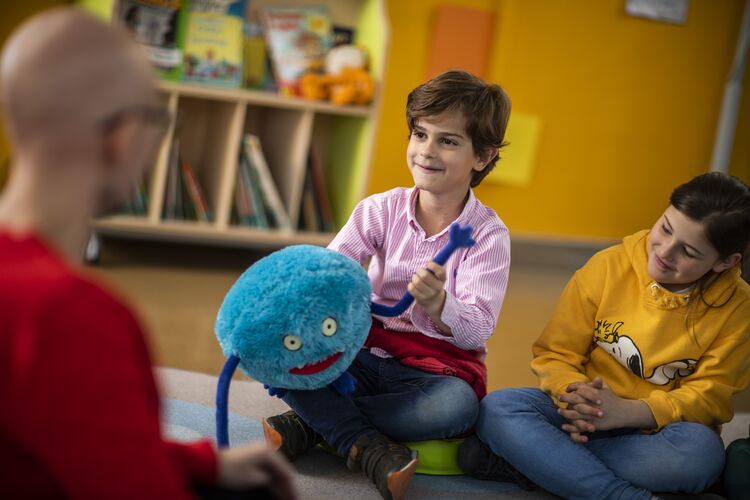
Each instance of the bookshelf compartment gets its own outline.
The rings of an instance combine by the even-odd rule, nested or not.
[[[203,192],[211,215],[208,221],[220,227],[228,226],[229,216],[232,178],[229,174],[236,164],[236,156],[239,146],[239,126],[244,116],[244,107],[236,103],[215,101],[201,98],[187,97],[180,95],[178,101],[174,139],[178,141],[179,163],[177,167],[173,166],[172,154],[176,148],[171,150],[167,162],[167,169],[184,168],[182,164],[187,163],[194,174],[195,179]],[[170,186],[167,174],[164,191],[165,200],[164,211],[168,214],[170,205],[170,189],[174,191],[174,186]],[[163,219],[170,219],[163,214]]]
[[[372,120],[359,117],[348,117],[324,114],[316,114],[312,134],[312,145],[323,167],[328,195],[332,210],[335,226],[340,227],[345,223],[354,207],[365,192],[374,132]]]
[[[368,48],[371,72],[377,81],[373,104],[366,106],[337,106],[324,101],[313,101],[263,91],[172,81],[159,81],[158,88],[164,102],[176,117],[175,125],[167,133],[152,170],[147,174],[148,202],[146,215],[119,215],[95,221],[96,230],[104,234],[124,237],[273,249],[300,243],[326,245],[332,237],[332,232],[343,224],[354,206],[364,195],[380,99],[384,63],[387,52],[388,27],[384,0],[298,0],[294,5],[323,5],[328,7],[333,25],[352,29],[353,43]],[[290,220],[288,229],[262,228],[235,223],[233,217],[240,148],[246,133],[257,136],[282,204]],[[213,217],[207,222],[163,218],[169,190],[170,153],[173,137],[178,139],[183,158],[190,164],[210,206]],[[308,173],[311,150],[319,161],[318,170],[330,203],[329,226],[311,229],[301,216],[305,202],[310,215]],[[261,7],[289,4],[280,0],[254,0],[248,4],[247,20],[258,20],[257,13]]]
[[[297,226],[299,213],[314,113],[308,110],[304,111],[272,108],[261,106],[247,106],[244,133],[258,135],[266,159],[274,181],[277,186],[293,227]]]

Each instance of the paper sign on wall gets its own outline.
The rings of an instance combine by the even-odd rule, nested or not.
[[[501,150],[501,158],[494,168],[486,178],[485,182],[523,186],[530,184],[537,152],[541,130],[541,120],[538,116],[512,111],[504,139],[509,145]]]
[[[642,17],[654,20],[668,22],[676,24],[685,24],[687,19],[689,0],[626,0],[625,7],[626,12],[632,16]]]

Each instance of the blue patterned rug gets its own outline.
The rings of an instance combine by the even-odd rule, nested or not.
[[[297,487],[302,499],[338,499],[377,500],[381,496],[363,475],[349,472],[341,458],[315,448],[293,464],[298,472]],[[213,396],[212,382],[194,379],[208,376],[170,370],[168,386],[176,384],[191,393],[189,399],[206,399],[206,404],[177,399],[168,399],[163,402],[163,423],[165,435],[175,440],[186,442],[206,437],[213,439],[215,431],[214,422],[214,409],[210,402]],[[524,492],[513,484],[481,481],[464,476],[437,476],[416,474],[413,479],[406,499],[444,499],[467,500],[493,498],[551,498],[543,492]],[[251,409],[256,413],[271,415],[277,413],[279,402],[268,397],[252,382],[233,383],[232,396],[238,398],[237,404],[243,409]],[[230,443],[235,444],[263,440],[263,433],[259,417],[248,416],[231,411],[229,415]],[[173,387],[167,390],[168,396],[174,396],[174,392],[181,392]],[[174,380],[174,377],[190,377],[190,380]],[[263,411],[264,406],[268,406],[268,411]]]

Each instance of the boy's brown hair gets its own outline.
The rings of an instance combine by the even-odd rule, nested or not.
[[[419,118],[436,116],[444,112],[457,110],[463,113],[466,121],[466,131],[472,142],[474,153],[480,156],[490,149],[499,150],[506,145],[503,141],[510,113],[511,104],[507,95],[501,87],[495,84],[490,84],[463,70],[450,70],[439,75],[411,91],[407,99],[406,114],[409,131],[413,132]],[[473,172],[470,186],[475,188],[494,167],[500,155],[496,154],[483,170]]]

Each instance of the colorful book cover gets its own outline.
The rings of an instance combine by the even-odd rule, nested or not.
[[[332,46],[333,40],[332,22],[327,8],[320,6],[276,7],[265,7],[263,12],[267,43],[270,53],[273,70],[279,91],[288,95],[300,95],[298,84],[300,78],[306,71],[322,71],[325,55]]]
[[[183,161],[181,165],[183,178],[190,202],[194,209],[197,220],[207,222],[212,221],[212,214],[204,192],[196,175],[192,167],[187,161]]]
[[[266,43],[262,27],[259,23],[248,22],[245,24],[244,35],[243,85],[248,88],[268,90],[275,90],[268,62]]]
[[[244,23],[245,0],[187,0],[187,18],[184,45],[183,80],[232,86],[240,86],[242,82]]]
[[[131,33],[133,37],[145,50],[151,62],[159,71],[162,78],[170,80],[176,80],[180,77],[183,58],[181,47],[182,13],[181,9],[184,5],[184,0],[118,0],[115,9],[115,22]]]

